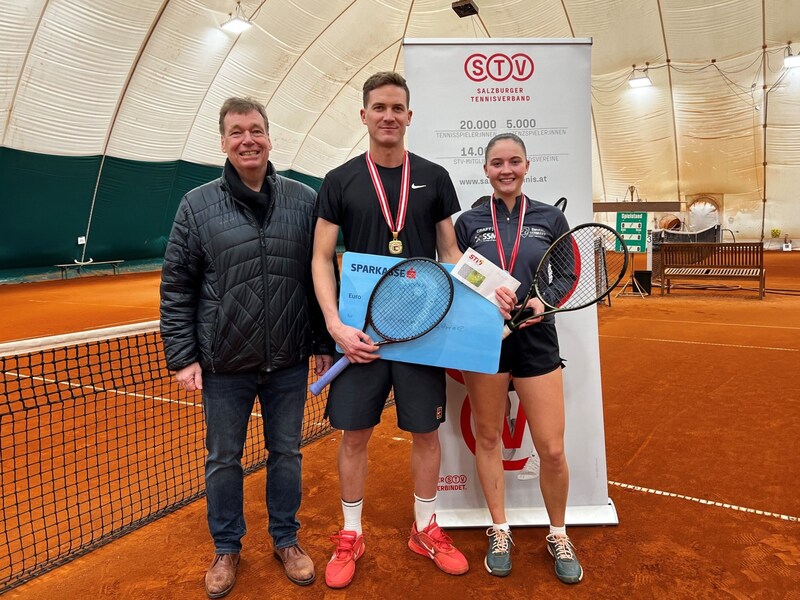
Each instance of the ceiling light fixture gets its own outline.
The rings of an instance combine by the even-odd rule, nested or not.
[[[247,30],[252,26],[252,22],[246,17],[244,12],[241,7],[241,3],[237,1],[235,14],[230,12],[229,16],[229,20],[225,22],[221,25],[221,28],[232,33],[239,34]]]
[[[631,88],[636,88],[647,87],[652,86],[652,82],[647,74],[643,74],[639,75],[635,75],[630,78],[628,82]]]
[[[791,48],[791,42],[787,42],[787,54],[784,58],[784,68],[791,69],[796,67],[800,67],[800,55],[793,55]]]
[[[636,65],[634,63],[632,73],[628,80],[628,83],[631,88],[638,88],[651,86],[653,85],[647,73],[649,63],[648,61],[645,68],[639,73],[637,73]]]

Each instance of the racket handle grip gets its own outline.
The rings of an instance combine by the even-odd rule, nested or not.
[[[502,338],[504,341],[512,332],[512,331],[507,324],[505,324],[503,329]]]
[[[349,360],[346,356],[343,356],[325,373],[316,381],[309,386],[309,389],[314,396],[320,394],[322,390],[330,384],[345,368],[351,364]]]

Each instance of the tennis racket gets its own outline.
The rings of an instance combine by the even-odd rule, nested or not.
[[[558,238],[548,249],[538,265],[531,287],[521,305],[521,309],[505,324],[503,339],[526,322],[539,317],[557,312],[578,310],[593,305],[607,296],[619,283],[626,272],[628,261],[628,252],[626,244],[615,230],[603,224],[589,223],[575,227]],[[536,314],[525,306],[534,295],[540,299],[547,309],[543,312]]]
[[[380,278],[373,289],[368,302],[364,325],[361,329],[366,333],[369,326],[381,338],[376,345],[404,342],[419,338],[432,330],[443,320],[453,301],[454,287],[450,274],[436,261],[426,258],[411,258],[402,261],[389,268]],[[338,361],[321,377],[309,387],[312,394],[317,395],[349,365],[351,361],[345,356]]]

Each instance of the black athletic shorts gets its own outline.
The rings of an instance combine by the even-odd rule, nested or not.
[[[560,355],[555,321],[539,322],[529,327],[515,331],[502,342],[498,373],[510,373],[514,377],[530,377],[543,375],[565,365]]]
[[[436,430],[445,419],[445,372],[442,368],[378,359],[366,364],[355,363],[346,368],[331,384],[326,409],[332,427],[346,431],[372,428],[380,422],[382,412],[390,391],[393,386],[399,428],[410,433],[428,433]]]

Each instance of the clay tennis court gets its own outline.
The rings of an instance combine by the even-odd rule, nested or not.
[[[246,512],[249,528],[233,598],[406,598],[530,598],[563,594],[573,598],[800,598],[800,381],[800,253],[767,252],[767,296],[759,301],[754,290],[675,289],[670,296],[614,297],[611,307],[598,306],[609,490],[621,523],[613,527],[574,527],[569,530],[587,573],[582,584],[566,587],[555,579],[541,528],[515,528],[514,570],[507,579],[490,578],[481,565],[487,542],[482,528],[449,531],[471,562],[471,571],[463,577],[449,577],[405,547],[412,517],[409,436],[396,428],[391,408],[372,440],[364,522],[368,549],[353,583],[343,591],[328,590],[321,578],[309,588],[297,588],[284,577],[281,565],[274,558],[265,525],[263,468],[246,479]],[[205,504],[202,499],[5,593],[3,597],[25,599],[108,598],[204,598],[203,575],[214,551],[205,525]],[[156,319],[158,314],[158,273],[144,273],[0,286],[0,342]],[[304,499],[301,511],[301,542],[315,560],[319,577],[332,547],[327,537],[339,528],[340,511],[336,467],[337,432],[304,447]],[[85,492],[87,501],[103,503],[103,497],[126,494],[101,482]],[[109,416],[131,425],[138,419],[160,419],[156,412],[125,411]],[[4,513],[13,509],[4,486]]]

